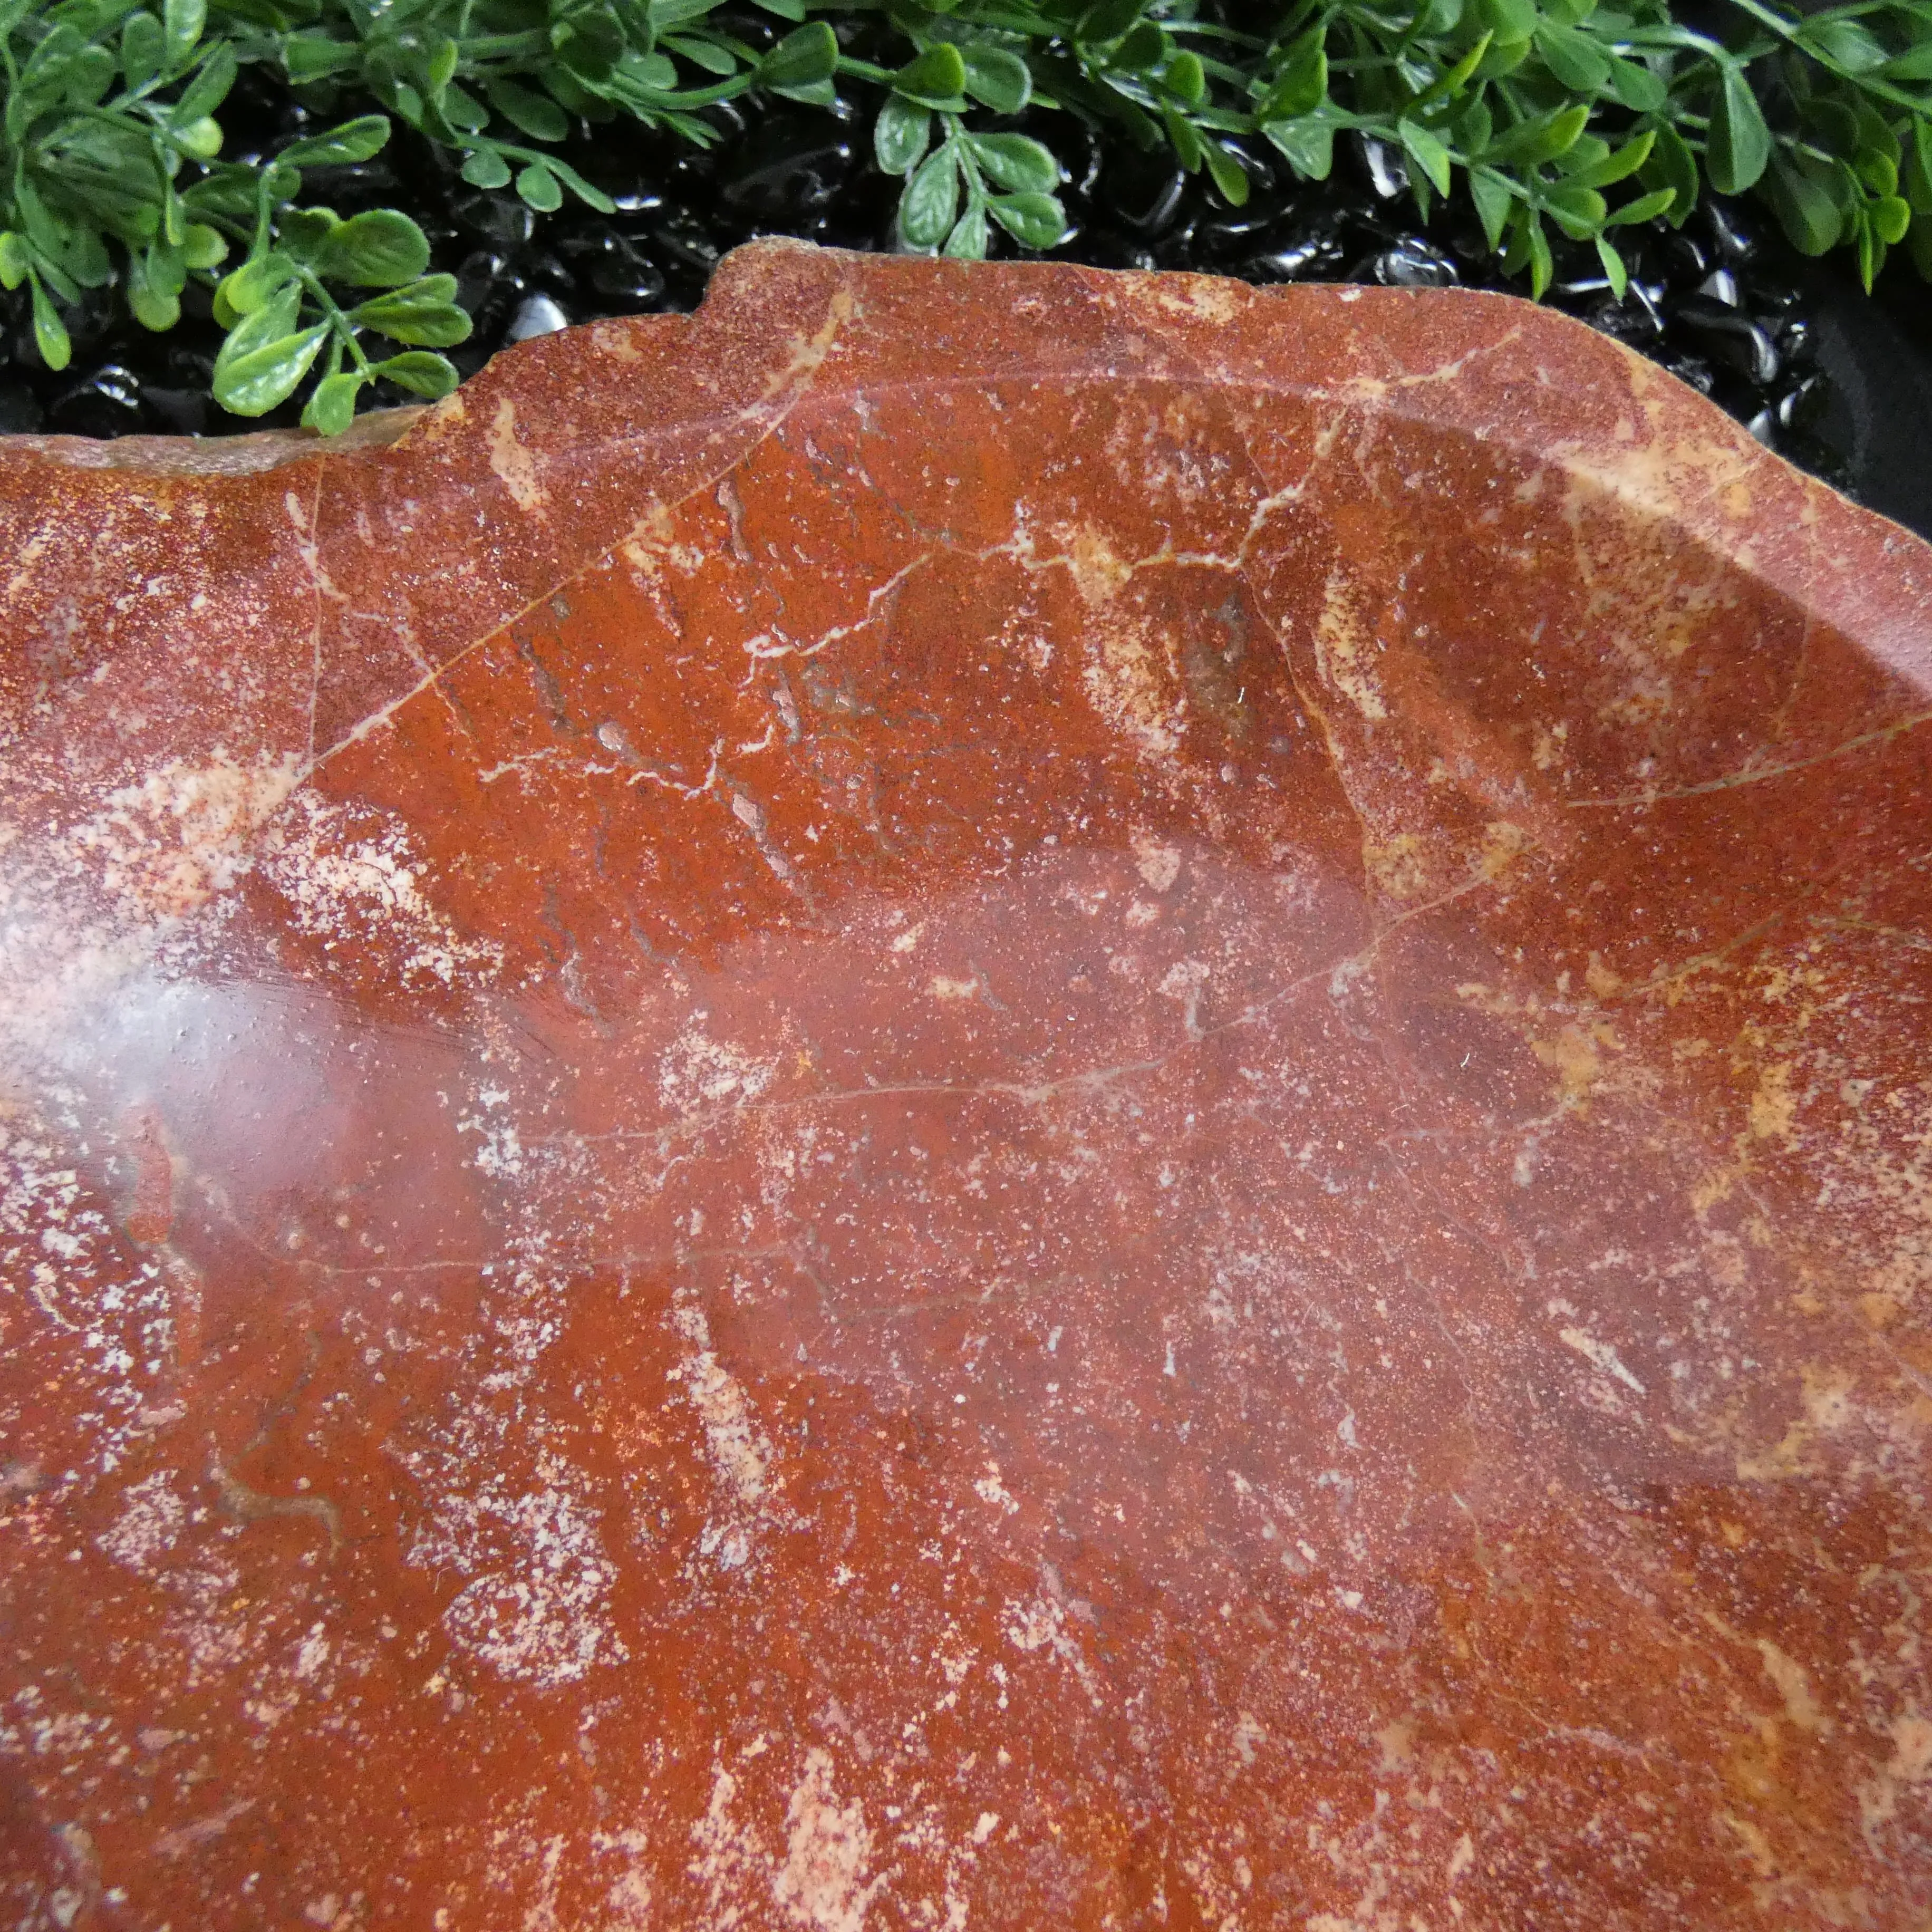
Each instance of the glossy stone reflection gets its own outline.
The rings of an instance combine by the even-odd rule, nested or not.
[[[388,446],[166,448],[18,446],[7,456],[0,1232],[4,1456],[0,1896],[25,1925],[628,1928],[1916,1926],[1932,1882],[1932,1690],[1926,1679],[1929,897],[1924,856],[1932,552],[1768,456],[1712,407],[1600,335],[1503,299],[892,261],[770,244],[732,256],[699,316],[596,326],[518,350]]]

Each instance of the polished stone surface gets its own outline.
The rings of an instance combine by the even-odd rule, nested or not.
[[[179,452],[16,445],[0,457],[0,1903],[34,1928],[1923,1928],[1932,1885],[1931,1517],[1932,1021],[1932,550],[1786,469],[1686,389],[1583,328],[1505,300],[851,258],[776,244],[733,256],[700,315],[596,326],[514,351],[386,447],[246,446],[209,475]]]

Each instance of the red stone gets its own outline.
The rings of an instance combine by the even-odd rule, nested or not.
[[[10,1924],[141,1928],[1922,1928],[1932,1892],[1931,1429],[1932,869],[1926,838],[1932,550],[1786,468],[1690,392],[1582,327],[1503,299],[856,258],[773,244],[734,256],[700,315],[596,326],[518,349],[386,447],[13,445],[0,475],[8,566],[0,655],[0,1897]]]

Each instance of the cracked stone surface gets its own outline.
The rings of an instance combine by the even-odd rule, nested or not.
[[[1604,338],[1505,299],[897,261],[766,244],[731,257],[700,315],[597,326],[513,351],[450,400],[332,452],[278,441],[222,452],[16,443],[0,455],[0,1905],[21,1927],[879,1932],[1052,1926],[1430,1932],[1454,1928],[1922,1928],[1932,1880],[1927,1433],[1932,1424],[1931,550],[1762,453],[1714,409]]]

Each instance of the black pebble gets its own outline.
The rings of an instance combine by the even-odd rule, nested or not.
[[[828,116],[806,119],[790,115],[775,115],[756,127],[721,165],[716,178],[718,197],[727,206],[762,223],[780,223],[822,211],[834,200],[854,165],[856,151],[849,130]]]
[[[535,218],[532,211],[512,192],[473,190],[452,200],[448,210],[458,228],[466,235],[493,248],[506,252],[529,242],[534,231]]]
[[[1438,250],[1424,242],[1412,240],[1386,250],[1373,259],[1370,271],[1374,280],[1382,285],[1410,288],[1438,287],[1454,285],[1460,280],[1454,263]]]
[[[135,433],[143,428],[140,384],[128,370],[111,364],[98,370],[58,395],[47,412],[47,427],[55,433],[107,438]]]

